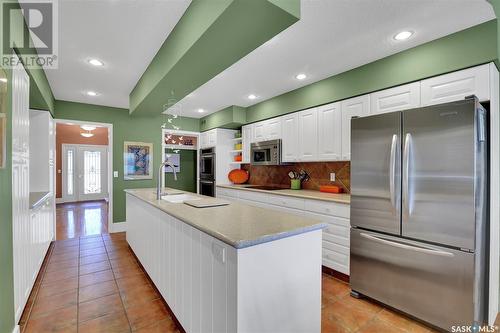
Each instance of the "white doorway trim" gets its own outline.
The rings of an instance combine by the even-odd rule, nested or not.
[[[109,233],[113,232],[113,179],[114,181],[113,174],[113,124],[109,123],[104,123],[88,121],[83,121],[67,119],[54,119],[55,123],[82,125],[94,125],[98,127],[106,127],[108,130],[108,150],[107,154],[108,172],[107,178],[109,195],[108,196],[108,220],[107,227]],[[57,139],[57,125],[55,128]],[[54,182],[56,182],[57,177],[54,177]],[[56,186],[56,183],[53,184]]]
[[[201,132],[186,131],[180,130],[162,129],[161,134],[161,163],[165,163],[165,148],[173,148],[170,146],[165,144],[164,138],[167,133],[177,135],[184,135],[193,136],[197,138],[197,145],[191,149],[188,150],[195,150],[196,152],[196,193],[199,193],[199,168],[200,160],[199,162],[200,155],[199,157],[200,140]],[[165,177],[162,173],[161,181],[162,187],[165,187]],[[182,147],[178,147],[179,150],[183,149]],[[159,170],[153,170],[153,172],[157,172]]]

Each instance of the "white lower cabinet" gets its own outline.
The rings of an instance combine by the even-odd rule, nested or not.
[[[127,193],[126,197],[127,241],[157,288],[187,333],[244,333],[257,332],[261,333],[288,332],[321,332],[321,260],[321,231],[317,230],[248,247],[237,249],[209,235]],[[294,298],[288,298],[292,289]]]
[[[321,200],[305,199],[288,196],[246,190],[232,189],[217,186],[216,197],[227,200],[236,200],[240,202],[258,207],[271,209],[309,218],[319,220],[327,224],[327,228],[323,229],[322,262],[323,266],[333,269],[349,276],[350,231],[350,206],[346,204]]]

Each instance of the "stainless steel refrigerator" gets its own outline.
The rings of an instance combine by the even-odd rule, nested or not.
[[[351,119],[351,248],[350,281],[354,296],[365,295],[445,330],[451,330],[451,325],[468,325],[485,322],[487,310],[487,279],[488,255],[487,251],[488,209],[488,114],[473,96],[462,101],[385,114]]]

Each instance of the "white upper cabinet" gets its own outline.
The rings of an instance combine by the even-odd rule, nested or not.
[[[489,76],[489,64],[484,65],[455,72],[421,81],[421,105],[425,106],[443,103],[460,100],[467,96],[476,95],[480,101],[486,101],[490,99]]]
[[[253,141],[253,125],[247,125],[242,127],[242,162],[245,163],[250,163],[250,146]]]
[[[420,82],[413,83],[396,87],[376,92],[370,95],[371,103],[370,113],[374,115],[404,110],[419,107],[420,105]]]
[[[264,141],[266,140],[265,136],[265,132],[264,128],[265,126],[265,122],[263,121],[261,122],[255,123],[253,126],[253,136],[254,142]]]
[[[341,103],[342,125],[342,160],[350,160],[351,128],[351,118],[356,116],[360,117],[370,115],[370,96],[368,95],[361,96],[342,101]]]
[[[215,147],[217,143],[217,132],[216,128],[205,132],[202,132],[200,136],[200,147],[202,148],[206,148]]]
[[[342,143],[341,145],[342,137],[342,128],[341,103],[333,103],[326,105],[317,108],[318,120],[318,129],[317,133],[318,139],[318,149],[317,154],[318,160],[328,160],[333,161],[341,159]]]
[[[317,131],[318,123],[318,117],[317,108],[310,108],[312,109],[305,110],[298,113],[299,117],[299,149],[298,160],[303,161],[313,161],[317,160],[318,144],[318,135]]]
[[[217,142],[217,133],[216,129],[214,129],[209,131],[208,132],[208,147],[215,147]]]
[[[264,130],[265,140],[271,140],[280,139],[281,137],[281,121],[280,117],[276,117],[265,121],[264,124]]]
[[[295,112],[281,117],[282,143],[282,160],[285,162],[293,162],[297,161],[298,157],[299,131],[299,113]]]

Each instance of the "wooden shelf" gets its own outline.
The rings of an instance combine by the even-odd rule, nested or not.
[[[233,138],[232,141],[242,141],[242,137],[238,138]]]
[[[231,150],[230,153],[242,153],[242,150]]]
[[[176,145],[178,144],[170,145],[165,145],[164,143],[163,147],[167,149],[175,149],[192,150],[197,150],[197,148],[196,146],[186,145]]]

